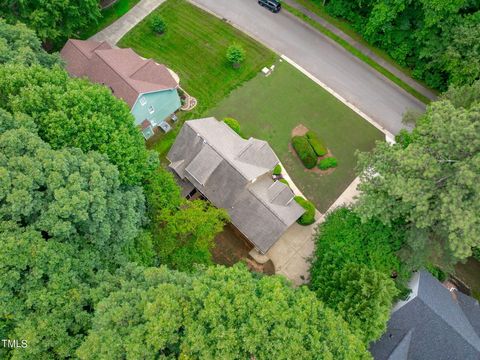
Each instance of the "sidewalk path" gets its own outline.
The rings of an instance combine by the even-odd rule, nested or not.
[[[365,46],[352,38],[348,35],[324,19],[299,4],[294,0],[282,0],[286,3],[304,14],[347,42],[365,55],[369,57],[377,63],[407,84],[426,97],[432,100],[436,100],[436,94],[413,79],[405,74],[394,66],[377,55]]]
[[[142,0],[126,14],[106,28],[96,34],[89,39],[99,41],[107,41],[111,45],[116,45],[124,35],[134,27],[161,4],[166,0]]]
[[[313,255],[315,245],[314,241],[316,229],[324,220],[325,216],[317,211],[316,214],[316,222],[309,226],[303,226],[296,223],[292,225],[272,247],[266,254],[273,262],[275,266],[275,272],[284,276],[291,280],[297,286],[307,283],[309,279],[310,261]],[[327,213],[342,205],[349,205],[355,202],[355,198],[359,193],[357,187],[360,181],[359,177],[357,177],[328,210]]]

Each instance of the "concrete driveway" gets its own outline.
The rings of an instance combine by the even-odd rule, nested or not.
[[[353,56],[328,38],[284,10],[277,14],[273,14],[258,5],[256,0],[191,0],[191,2],[229,21],[238,28],[260,41],[280,54],[284,54],[302,67],[369,116],[376,122],[395,135],[404,126],[401,122],[402,114],[408,109],[424,110],[425,105],[384,77],[376,71]]]

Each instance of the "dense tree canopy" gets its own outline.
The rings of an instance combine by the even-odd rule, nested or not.
[[[42,233],[31,228],[21,228],[12,222],[0,221],[0,243],[2,250],[0,254],[0,292],[2,300],[0,304],[0,332],[5,339],[26,339],[29,347],[12,351],[0,346],[0,358],[5,359],[16,353],[17,358],[43,359],[52,358],[67,358],[72,356],[90,327],[93,313],[93,306],[90,295],[90,289],[95,283],[95,269],[101,268],[102,260],[99,252],[87,248],[81,249],[76,245],[51,239],[46,241]]]
[[[413,69],[414,76],[424,80],[432,87],[443,90],[450,84],[460,85],[469,84],[480,77],[480,6],[479,1],[463,0],[441,0],[437,1],[429,0],[414,1],[402,0],[327,0],[325,9],[331,14],[348,20],[358,32],[364,36],[369,42],[386,50],[396,61]],[[321,0],[311,0],[318,3]]]
[[[321,287],[325,278],[332,271],[327,269],[332,266],[334,270],[340,270],[350,263],[361,264],[390,276],[395,273],[403,280],[408,280],[409,274],[396,254],[401,248],[404,242],[404,235],[403,228],[398,226],[387,226],[375,219],[363,223],[358,215],[353,211],[346,208],[341,208],[328,215],[325,221],[318,229],[315,240],[316,245],[311,269],[311,284],[316,288]]]
[[[365,265],[349,263],[339,270],[330,269],[330,273],[326,276],[322,276],[322,285],[315,288],[317,296],[329,307],[342,316],[349,325],[351,330],[361,339],[367,344],[379,338],[385,331],[387,322],[390,316],[391,307],[394,299],[398,292],[393,281],[386,275],[374,269],[371,269]],[[327,275],[328,267],[324,273]]]
[[[56,0],[40,1],[0,0],[0,17],[4,17],[11,22],[21,21],[36,31],[41,40],[57,43],[71,36],[91,24],[96,22],[100,17],[100,10],[98,0]]]
[[[0,349],[0,357],[6,358],[14,354],[23,358],[67,358],[72,356],[90,327],[90,321],[94,307],[90,292],[96,285],[97,272],[116,268],[131,258],[135,261],[147,257],[136,249],[144,249],[140,230],[144,212],[144,200],[141,188],[122,189],[116,167],[108,162],[105,156],[94,152],[84,154],[78,149],[53,150],[35,134],[36,122],[24,114],[12,115],[0,109],[0,248],[0,292],[2,300],[0,304],[0,332],[5,339],[27,339],[28,345],[27,349],[14,350]]]
[[[159,263],[168,265],[179,270],[192,270],[195,264],[211,264],[211,249],[213,248],[215,235],[221,231],[228,220],[228,215],[225,210],[216,208],[206,201],[200,200],[187,201],[181,197],[180,189],[171,173],[159,167],[147,180],[145,187],[145,193],[148,205],[148,213],[152,224],[151,229],[153,236],[153,245],[158,256]]]
[[[113,260],[123,252],[126,247],[134,246],[132,241],[138,234],[138,228],[142,225],[144,210],[144,198],[141,188],[121,189],[116,167],[110,164],[103,155],[93,152],[86,154],[77,149],[53,150],[34,133],[34,123],[24,115],[14,117],[5,111],[0,110],[0,199],[0,221],[10,221],[22,227],[28,227],[40,232],[46,241],[53,239],[59,242],[68,242],[80,247],[88,244],[99,251],[107,253]]]
[[[30,29],[22,23],[18,23],[14,25],[7,24],[4,20],[0,18],[0,64],[11,63],[28,65],[37,64],[48,67],[61,63],[60,57],[57,55],[51,55],[45,52],[41,46],[41,44],[34,31]]]
[[[398,226],[386,226],[377,220],[371,220],[362,224],[360,219],[352,210],[345,208],[340,208],[328,215],[325,221],[318,229],[315,240],[315,250],[310,272],[311,277],[310,286],[316,293],[320,300],[340,314],[349,324],[352,330],[366,343],[379,338],[384,331],[394,297],[399,293],[391,277],[397,277],[396,286],[405,293],[405,284],[409,277],[409,272],[405,268],[396,254],[401,248],[404,241],[403,229]]]
[[[122,275],[121,286],[98,304],[91,332],[76,354],[82,359],[125,358],[130,359],[254,359],[291,359],[293,354],[300,359],[366,359],[370,357],[364,346],[348,329],[347,324],[319,302],[307,288],[294,289],[279,277],[259,277],[249,272],[243,264],[232,268],[212,267],[188,275],[161,268],[140,269],[130,268]],[[112,280],[105,287],[111,286]]]
[[[109,161],[118,167],[122,184],[134,185],[139,184],[156,166],[156,156],[146,150],[143,137],[134,124],[134,119],[125,103],[114,97],[106,87],[83,80],[70,78],[66,72],[60,68],[48,69],[37,66],[26,67],[17,65],[0,66],[0,106],[12,112],[21,112],[29,115],[36,121],[39,136],[55,149],[67,147],[76,147],[86,152],[97,151],[108,156]]]
[[[417,122],[416,128],[410,133],[404,132],[400,142],[393,146],[380,142],[372,153],[361,154],[359,162],[362,180],[360,187],[362,194],[359,199],[358,214],[364,218],[377,217],[386,224],[398,221],[405,221],[410,231],[407,239],[412,250],[412,256],[425,253],[426,248],[430,248],[430,255],[435,255],[434,262],[445,262],[451,254],[454,259],[463,259],[471,255],[471,248],[480,246],[480,181],[480,102],[476,101],[475,94],[461,101],[460,95],[471,89],[479,89],[477,84],[466,89],[453,89],[441,100],[431,104],[424,115]],[[455,99],[455,103],[448,99]]]

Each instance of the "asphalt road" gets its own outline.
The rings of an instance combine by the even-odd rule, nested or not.
[[[357,107],[390,132],[396,134],[404,126],[401,122],[402,114],[408,109],[424,110],[425,105],[336,44],[319,32],[299,20],[288,12],[283,10],[278,14],[274,14],[258,5],[256,0],[191,0],[196,4],[229,21],[237,27],[280,54],[284,54]]]

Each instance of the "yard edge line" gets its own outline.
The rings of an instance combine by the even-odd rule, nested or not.
[[[327,85],[318,79],[308,71],[292,60],[283,54],[279,56],[306,76],[324,89],[336,98],[375,127],[379,130],[384,133],[387,141],[389,142],[394,141],[394,135],[387,130],[358,108],[346,99],[337,93],[331,88]]]

